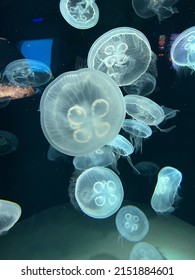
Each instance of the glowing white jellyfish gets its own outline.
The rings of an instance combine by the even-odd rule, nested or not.
[[[41,98],[40,108],[41,116],[41,126],[46,138],[55,149],[67,155],[78,156],[84,155],[95,151],[113,139],[118,133],[122,125],[125,115],[125,106],[123,96],[121,91],[114,81],[105,74],[98,71],[86,68],[75,71],[67,72],[59,76],[51,83],[45,89]]]
[[[159,252],[154,246],[146,242],[137,242],[133,247],[130,253],[130,255],[129,259],[134,260],[163,260],[163,258],[161,254]]]
[[[16,203],[9,201],[0,199],[0,235],[2,235],[9,231],[19,219],[21,215],[21,207]]]
[[[111,77],[119,86],[127,85],[132,83],[136,80],[144,73],[145,73],[150,63],[152,54],[150,44],[148,40],[143,33],[136,29],[128,27],[119,27],[111,30],[105,33],[96,40],[91,47],[88,54],[87,63],[89,68],[98,70],[105,73]]]
[[[156,184],[154,192],[151,199],[151,205],[154,210],[158,213],[169,213],[174,211],[174,204],[178,199],[179,197],[177,193],[182,179],[182,173],[178,170],[175,168],[168,166],[166,166],[159,171],[158,176],[157,184]]]
[[[95,2],[95,0],[61,0],[60,3],[60,11],[65,20],[72,26],[79,29],[87,29],[91,28],[96,25],[99,19],[99,10]]]
[[[123,200],[124,194],[123,187],[121,182],[119,178],[114,172],[107,168],[103,167],[93,167],[88,169],[81,174],[76,181],[75,192],[75,197],[78,204],[82,211],[89,216],[93,218],[101,219],[106,218],[114,214],[120,207]]]

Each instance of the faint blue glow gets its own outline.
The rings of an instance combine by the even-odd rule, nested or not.
[[[51,59],[52,49],[53,39],[48,39],[30,40],[20,41],[17,46],[19,50],[23,55],[26,59],[32,59],[40,61],[44,63],[49,67],[50,67],[51,63]]]
[[[43,18],[35,18],[31,21],[35,22],[39,22],[43,21]]]

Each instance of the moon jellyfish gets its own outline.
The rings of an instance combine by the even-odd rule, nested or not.
[[[138,95],[147,96],[151,94],[154,90],[156,86],[156,78],[152,75],[151,74],[146,72],[140,78],[135,81],[130,85],[124,86],[123,88],[127,94],[134,94]]]
[[[134,10],[137,15],[143,18],[149,18],[154,16],[157,15],[160,22],[165,19],[171,17],[174,13],[178,13],[178,11],[176,7],[173,7],[173,5],[179,0],[136,0],[132,0],[132,5]]]
[[[185,67],[185,66],[189,68],[193,71],[195,70],[195,26],[189,28],[184,31],[176,38],[171,47],[171,51],[170,52],[171,58],[174,64],[178,65],[180,67]]]
[[[163,260],[163,258],[162,256],[156,248],[152,245],[146,242],[139,242],[135,244],[130,253],[130,255],[129,259],[132,260]]]
[[[85,170],[95,166],[111,166],[116,172],[117,168],[117,162],[115,154],[109,149],[105,147],[103,147],[101,148],[88,154],[82,156],[78,156],[74,157],[73,162],[74,167],[78,170]]]
[[[30,59],[21,59],[13,61],[6,66],[4,73],[4,75],[11,84],[21,87],[38,87],[47,83],[52,79],[52,74],[50,68],[45,64],[39,61],[34,60]]]
[[[66,162],[69,157],[66,155],[58,151],[50,145],[47,153],[47,159],[51,161],[64,161]]]
[[[103,167],[93,167],[88,169],[81,174],[78,178],[76,182],[75,191],[75,197],[78,204],[82,211],[89,216],[93,218],[101,219],[106,218],[114,214],[120,207],[123,200],[124,194],[123,187],[121,182],[119,178],[114,172],[107,168]]]
[[[87,62],[89,68],[95,69],[105,73],[111,77],[119,86],[127,85],[132,83],[139,78],[142,74],[146,72],[151,60],[151,49],[150,44],[148,40],[143,33],[136,29],[128,27],[119,27],[111,30],[105,33],[96,40],[91,47],[88,54]]]
[[[16,203],[9,201],[0,199],[0,235],[6,234],[5,233],[9,230],[10,230],[19,219],[21,215],[21,207]]]
[[[136,242],[141,240],[147,235],[149,228],[149,223],[147,218],[143,212],[138,208],[134,206],[130,205],[122,207],[119,211],[118,211],[115,219],[115,223],[118,231],[122,237],[123,237],[129,241]]]
[[[130,140],[134,147],[135,151],[136,152],[140,150],[141,153],[142,151],[142,145],[143,139],[149,138],[152,134],[152,131],[150,127],[146,124],[142,122],[136,120],[130,119],[125,119],[123,123],[122,127],[129,135]]]
[[[99,19],[99,10],[95,2],[95,0],[75,0],[77,1],[69,0],[61,0],[60,3],[60,11],[64,19],[72,26],[79,29],[87,29],[91,28],[96,25]]]
[[[0,102],[6,102],[11,100],[18,99],[22,98],[29,97],[39,92],[38,88],[37,90],[31,87],[15,86],[7,84],[9,85],[6,85],[0,84]]]
[[[16,150],[18,146],[18,140],[16,136],[10,132],[2,130],[0,130],[0,155],[2,156],[10,153]]]
[[[105,144],[112,140],[118,133],[121,128],[125,115],[125,106],[123,96],[121,91],[114,81],[105,74],[95,70],[87,69],[88,68],[75,71],[67,72],[58,77],[46,87],[41,98],[40,106],[41,118],[41,125],[44,135],[52,146],[57,150],[67,155],[78,156],[84,155],[94,151],[100,148]]]
[[[179,197],[177,193],[182,179],[182,173],[178,170],[175,168],[168,166],[163,168],[159,171],[158,176],[157,184],[156,184],[154,192],[151,199],[151,205],[154,210],[158,213],[169,213],[174,211],[174,209],[173,205]]]
[[[124,98],[126,105],[126,110],[127,114],[131,116],[133,118],[139,121],[141,121],[150,126],[157,126],[164,120],[165,116],[163,109],[156,103],[150,99],[146,97],[138,95],[126,95]]]
[[[152,162],[148,161],[142,161],[140,162],[136,164],[135,163],[135,168],[139,171],[141,176],[148,177],[149,179],[149,180],[158,174],[160,167],[156,164]]]

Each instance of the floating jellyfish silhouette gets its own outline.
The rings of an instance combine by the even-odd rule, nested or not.
[[[78,156],[74,157],[73,162],[74,167],[78,170],[85,170],[95,166],[102,166],[106,167],[107,166],[111,166],[116,172],[117,168],[117,160],[115,154],[109,149],[105,147],[103,147],[101,148],[88,154],[82,156]]]
[[[123,123],[122,127],[129,135],[130,140],[134,147],[135,151],[136,152],[140,150],[141,153],[142,151],[142,147],[143,139],[145,139],[149,138],[152,134],[152,129],[146,124],[137,120],[129,119],[125,119]]]
[[[10,153],[16,150],[18,146],[18,140],[16,136],[10,132],[2,130],[0,130],[0,155],[2,156]]]
[[[148,40],[143,33],[136,29],[128,27],[119,27],[111,30],[105,33],[96,40],[91,47],[88,54],[87,63],[89,68],[98,70],[105,73],[111,77],[119,86],[129,85],[139,78],[142,74],[146,72],[151,60],[151,49],[150,44]]]
[[[52,75],[50,68],[45,64],[39,61],[28,59],[20,59],[12,62],[7,65],[4,72],[4,75],[11,84],[21,87],[38,87],[47,83],[53,78]]]
[[[87,29],[91,28],[96,25],[99,19],[99,10],[95,2],[95,0],[78,0],[74,1],[66,0],[61,0],[60,3],[60,11],[64,19],[72,26],[79,29]]]
[[[179,66],[180,67],[185,67],[185,66],[189,68],[193,71],[195,70],[195,26],[189,28],[184,31],[176,38],[171,47],[170,53],[173,64],[175,64]],[[180,69],[179,67],[178,70]]]
[[[123,237],[129,241],[136,242],[141,240],[147,235],[149,228],[149,223],[147,218],[143,212],[138,208],[134,206],[130,205],[122,207],[119,211],[118,211],[115,219],[115,223],[118,231],[122,237]]]
[[[47,153],[47,159],[51,161],[67,161],[68,158],[70,158],[66,155],[58,151],[50,145]]]
[[[0,108],[3,108],[7,106],[10,102],[10,100],[1,101],[1,97],[0,99]]]
[[[25,98],[25,97],[29,97],[37,93],[39,93],[39,90],[31,87],[15,86],[7,84],[0,84],[0,101],[1,103],[16,99]]]
[[[132,0],[132,5],[134,10],[137,15],[143,18],[149,18],[154,16],[157,15],[160,22],[165,19],[171,17],[174,13],[178,13],[178,9],[172,6],[179,0],[144,0],[146,1],[140,0]]]
[[[130,253],[130,260],[163,260],[163,258],[162,256],[156,248],[152,245],[146,242],[139,242],[135,244]]]
[[[154,210],[158,213],[170,213],[174,211],[174,209],[173,205],[179,197],[177,193],[182,179],[182,173],[178,170],[175,168],[168,166],[163,168],[159,171],[158,176],[157,184],[156,184],[154,192],[151,199],[151,205]]]
[[[44,135],[52,146],[57,150],[67,155],[78,156],[84,155],[94,151],[100,148],[105,144],[112,140],[118,133],[122,125],[125,115],[125,106],[123,96],[121,91],[114,81],[105,74],[95,70],[87,69],[88,68],[75,71],[67,72],[58,77],[46,87],[41,98],[40,106],[41,118],[41,125]]]
[[[121,182],[119,178],[114,172],[107,168],[103,167],[92,167],[92,168],[85,170],[78,178],[76,182],[75,191],[75,197],[78,204],[82,211],[89,216],[93,218],[101,219],[106,218],[114,214],[120,207],[123,200],[124,194],[123,187]]]
[[[139,171],[141,176],[144,176],[149,178],[149,180],[158,174],[160,167],[156,164],[152,162],[148,161],[142,161],[140,162],[136,164],[135,163],[135,168]]]
[[[9,201],[0,199],[0,235],[2,235],[9,231],[19,219],[21,215],[21,207],[16,203]]]
[[[138,79],[130,85],[124,86],[123,88],[127,94],[135,94],[139,95],[146,96],[150,95],[154,90],[156,86],[156,78],[152,75],[150,73],[146,72]]]

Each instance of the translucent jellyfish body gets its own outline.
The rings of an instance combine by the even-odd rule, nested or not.
[[[9,201],[0,199],[0,235],[2,235],[8,231],[9,229],[13,227],[16,222],[17,222],[21,215],[21,207],[16,203]]]
[[[16,150],[18,146],[18,140],[16,136],[10,132],[6,131],[0,130],[0,155],[5,155],[10,153]]]
[[[85,170],[92,167],[97,166],[107,166],[112,165],[110,166],[114,166],[118,165],[116,163],[117,161],[114,153],[109,149],[105,147],[103,147],[101,148],[88,154],[82,156],[78,156],[74,157],[73,162],[74,167],[78,170]]]
[[[93,167],[88,169],[81,174],[78,178],[76,182],[75,193],[75,197],[78,204],[82,211],[89,216],[94,218],[101,219],[106,218],[110,216],[116,212],[120,207],[123,200],[124,195],[123,188],[122,184],[119,178],[114,172],[107,168],[101,167]]]
[[[184,31],[176,38],[171,47],[170,55],[173,62],[175,64],[182,67],[186,66],[191,69],[194,70],[195,70],[195,26],[189,28]]]
[[[158,176],[157,184],[156,184],[154,192],[151,199],[151,205],[154,210],[159,213],[169,213],[173,211],[174,211],[174,209],[173,205],[176,200],[179,196],[177,194],[182,178],[182,173],[178,170],[175,168],[168,166],[163,168],[159,171]]]
[[[18,86],[29,87],[38,87],[47,83],[52,79],[52,74],[50,68],[45,64],[39,61],[28,59],[20,59],[12,62],[7,65],[5,69],[4,74],[9,81],[11,83]]]
[[[127,114],[131,116],[133,118],[139,121],[141,121],[150,126],[156,126],[162,122],[164,120],[165,116],[163,109],[156,103],[150,99],[146,97],[138,95],[132,95],[134,94],[130,95],[126,95],[124,98],[126,106],[126,110]]]
[[[95,2],[95,0],[67,0],[61,0],[60,3],[60,11],[65,20],[72,26],[78,29],[88,29],[96,25],[99,19],[99,10]]]
[[[138,95],[147,96],[151,94],[154,90],[156,86],[156,78],[151,74],[147,72],[146,72],[138,79],[130,85],[124,86],[123,88],[127,94],[134,94]]]
[[[125,107],[122,93],[114,81],[105,74],[95,70],[87,69],[82,69],[75,71],[67,72],[59,76],[51,83],[47,87],[43,93],[40,104],[41,120],[41,126],[45,136],[49,142],[54,148],[63,153],[74,156],[80,156],[94,151],[100,148],[105,144],[113,139],[118,133],[122,125],[125,115]]]
[[[178,12],[177,8],[172,6],[179,0],[136,0],[132,0],[132,5],[134,10],[137,15],[143,18],[148,18],[152,17],[156,15],[158,16],[159,21],[161,21],[167,18],[172,16],[173,14]]]
[[[152,134],[152,129],[146,124],[142,122],[136,120],[130,119],[125,119],[123,123],[122,127],[129,135],[130,141],[132,142],[136,152],[140,150],[141,153],[142,151],[142,143],[143,139],[145,139],[151,136]]]
[[[162,256],[154,246],[146,242],[139,242],[135,244],[130,253],[130,260],[163,260],[163,258]]]
[[[151,48],[149,42],[143,33],[136,29],[128,27],[121,27],[119,28],[113,29],[105,33],[96,40],[91,47],[88,54],[87,63],[89,68],[98,70],[105,73],[111,77],[119,86],[127,85],[132,83],[139,78],[142,74],[146,72],[151,60]]]
[[[123,237],[129,241],[136,242],[141,240],[145,237],[148,232],[149,228],[149,223],[147,218],[143,212],[138,208],[134,206],[129,205],[123,207],[118,211],[115,219],[115,223],[118,231],[122,237]]]

